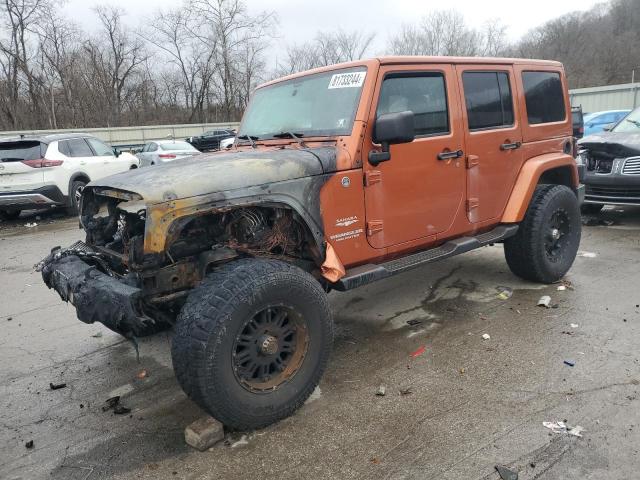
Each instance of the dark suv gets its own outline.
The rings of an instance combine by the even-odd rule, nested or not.
[[[220,149],[220,141],[230,138],[235,137],[236,134],[234,130],[228,129],[219,129],[205,132],[203,135],[190,137],[185,140],[200,151],[215,150]]]
[[[584,183],[586,187],[585,202],[582,207],[583,213],[598,213],[606,204],[613,205],[640,205],[640,108],[637,108],[620,121],[609,131],[587,136],[579,142],[579,153],[577,159],[578,164],[585,164],[585,172]]]

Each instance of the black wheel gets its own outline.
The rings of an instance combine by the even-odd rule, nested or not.
[[[568,187],[560,185],[539,185],[536,189],[525,216],[516,235],[504,241],[505,257],[512,272],[524,279],[544,283],[552,283],[562,278],[572,266],[578,250],[581,236],[581,223],[580,212],[576,195]]]
[[[68,215],[77,216],[79,213],[79,204],[82,192],[86,184],[87,183],[83,181],[77,180],[72,182],[71,187],[69,193],[69,203],[66,209]]]
[[[603,209],[604,205],[602,204],[596,204],[586,203],[581,206],[581,212],[585,214],[597,214]]]
[[[289,416],[302,405],[318,384],[329,358],[333,337],[333,322],[326,294],[316,279],[299,268],[281,261],[260,259],[243,259],[225,264],[214,271],[190,294],[177,320],[172,347],[172,356],[175,373],[183,389],[198,405],[231,429],[244,430],[261,428]]]
[[[21,210],[9,210],[11,211],[4,210],[0,210],[0,220],[6,221],[10,220],[14,220],[18,218],[20,216]]]

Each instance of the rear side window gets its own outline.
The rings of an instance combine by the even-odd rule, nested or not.
[[[71,139],[60,143],[66,143],[66,146],[60,151],[70,157],[91,157],[95,155],[89,146],[83,138],[78,138],[76,139]],[[66,154],[64,150],[66,150]]]
[[[513,104],[508,75],[506,72],[464,72],[462,76],[469,130],[476,130],[505,127],[514,125]]]
[[[444,134],[449,132],[449,121],[444,74],[438,72],[428,73],[402,74],[392,74],[385,78],[381,89],[377,112],[377,117],[383,114],[407,111],[413,111],[415,120],[415,136]]]
[[[548,123],[562,121],[566,118],[564,94],[559,72],[524,71],[522,75],[528,119],[529,124],[535,124]]]
[[[38,141],[17,141],[15,142],[0,142],[0,162],[5,162],[29,160],[35,160],[43,158],[47,146]]]

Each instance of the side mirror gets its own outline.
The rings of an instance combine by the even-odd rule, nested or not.
[[[112,150],[115,157],[117,158],[119,157],[121,153],[118,149],[114,147]]]
[[[369,163],[375,166],[382,162],[390,160],[390,144],[411,143],[415,138],[415,128],[414,113],[410,111],[399,112],[380,115],[375,122],[373,134],[373,142],[382,144],[382,152],[371,151],[369,154]]]

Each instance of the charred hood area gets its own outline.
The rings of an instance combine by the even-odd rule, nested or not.
[[[614,160],[624,158],[635,156],[640,156],[640,133],[625,133],[605,132],[607,133],[593,135],[586,137],[579,142],[579,146],[586,154],[585,162],[587,170],[599,173],[611,173]]]

